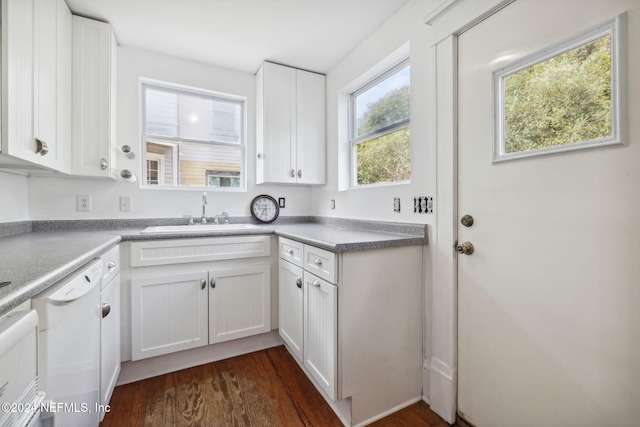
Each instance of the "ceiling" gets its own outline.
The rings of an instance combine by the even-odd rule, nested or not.
[[[66,0],[73,13],[111,23],[119,45],[147,50],[167,55],[252,73],[256,72],[262,61],[267,60],[322,73],[327,72],[398,10],[410,0]]]

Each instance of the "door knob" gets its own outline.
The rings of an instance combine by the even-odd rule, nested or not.
[[[466,227],[470,227],[473,225],[474,221],[473,217],[470,215],[464,215],[461,219],[461,224],[465,226]]]
[[[465,242],[461,244],[456,246],[456,252],[459,254],[471,255],[474,251],[474,247],[472,243],[468,242]]]

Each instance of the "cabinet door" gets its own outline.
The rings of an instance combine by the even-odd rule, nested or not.
[[[33,20],[34,9],[32,0],[2,0],[2,77],[3,81],[2,94],[3,99],[2,114],[2,137],[3,153],[32,162],[37,164],[39,155],[36,154],[36,145],[34,137],[33,106],[33,85],[34,35]]]
[[[121,354],[120,337],[120,275],[116,274],[101,293],[101,307],[102,311],[101,326],[101,356],[100,393],[99,404],[104,405],[108,404],[117,380],[120,370],[120,358]],[[102,420],[105,414],[103,409],[100,414],[100,420]]]
[[[279,298],[279,333],[291,351],[298,359],[302,361],[303,355],[303,308],[304,304],[303,279],[303,269],[284,260],[279,259],[279,286],[278,290]]]
[[[296,178],[298,184],[324,184],[326,167],[325,160],[326,153],[325,130],[325,76],[296,69],[297,86],[296,99],[296,120],[297,118],[295,155],[296,161]]]
[[[296,70],[293,68],[265,62],[258,73],[257,132],[257,183],[295,183],[295,155],[292,151],[292,138],[295,134]]]
[[[257,265],[237,268],[216,269],[209,272],[209,343],[211,344],[254,335],[270,331],[270,304],[270,265]]]
[[[131,278],[132,361],[206,345],[207,341],[208,296],[206,283],[207,275],[206,271],[180,274]]]
[[[85,18],[73,16],[73,56],[72,133],[72,174],[79,175],[101,177],[111,177],[115,167],[111,162],[112,123],[112,55],[112,31],[108,24]]]
[[[304,272],[304,365],[326,394],[335,402],[336,390],[337,364],[337,286],[319,278],[308,272]]]

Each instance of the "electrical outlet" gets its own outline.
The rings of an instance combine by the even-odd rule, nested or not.
[[[281,198],[278,198],[279,207],[281,208],[285,208],[285,198],[283,197],[279,197]]]
[[[414,197],[414,213],[423,214],[433,214],[433,198],[429,196],[423,196],[421,197]]]
[[[77,195],[77,211],[84,211],[88,212],[91,211],[91,196],[89,195]]]
[[[394,197],[394,212],[399,213],[401,212],[401,208],[400,199],[399,197]]]
[[[331,209],[335,209],[335,199],[331,199],[330,203],[330,207]]]
[[[131,206],[131,198],[128,196],[121,196],[120,199],[120,211],[123,212],[130,212],[132,207]]]

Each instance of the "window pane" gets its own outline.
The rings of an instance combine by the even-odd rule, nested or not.
[[[576,48],[504,77],[504,115],[505,153],[514,153],[604,138],[612,135],[611,93],[611,35],[607,35]]]
[[[384,135],[356,145],[357,184],[362,185],[380,183],[386,183],[409,180],[411,176],[411,147],[410,128],[403,128],[403,129]]]
[[[192,143],[181,143],[179,149],[179,165],[180,185],[187,186],[202,186],[213,185],[224,186],[218,181],[214,180],[216,183],[209,184],[208,176],[212,175],[210,171],[219,171],[214,175],[223,176],[239,176],[241,169],[241,149],[238,147],[226,147]]]
[[[355,94],[355,137],[374,132],[380,129],[409,119],[410,68],[408,65],[361,93]]]
[[[146,88],[146,134],[151,135],[170,137],[176,137],[178,134],[178,109],[177,94],[150,88]]]

